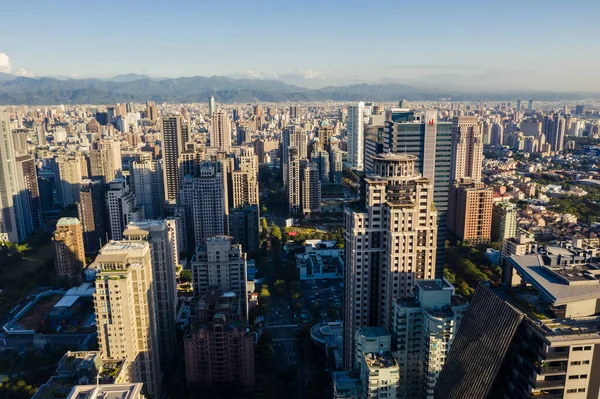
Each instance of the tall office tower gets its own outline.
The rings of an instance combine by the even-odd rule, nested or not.
[[[210,129],[210,145],[217,148],[221,151],[228,153],[231,151],[231,122],[227,114],[222,110],[218,110],[213,114]]]
[[[256,251],[259,249],[260,234],[259,229],[259,206],[255,204],[256,205],[247,205],[237,208],[231,210],[229,217],[229,233],[233,238],[235,244],[241,244],[244,252],[248,253]]]
[[[349,105],[347,108],[347,132],[348,154],[348,161],[353,169],[363,170],[364,136],[364,124],[363,120],[364,110],[364,103],[359,101],[358,105]]]
[[[182,132],[182,121],[180,116],[169,116],[162,118],[162,153],[164,173],[165,194],[165,198],[168,202],[172,203],[176,202],[179,189],[179,173],[178,168],[179,156],[183,149],[184,144]]]
[[[142,152],[138,154],[138,159],[131,164],[131,178],[133,185],[133,189],[135,193],[136,203],[137,207],[143,207],[146,218],[156,219],[164,217],[164,173],[162,169],[162,160],[152,159],[152,154],[147,152]]]
[[[534,100],[529,100],[528,103],[528,110],[529,112],[533,111],[533,106]]]
[[[296,126],[292,125],[287,127],[282,131],[281,150],[281,163],[283,180],[283,184],[287,187],[288,181],[288,174],[290,162],[290,147],[295,147],[295,153],[297,158],[298,154],[298,133],[300,128]]]
[[[415,172],[416,156],[400,154],[382,154],[374,156],[374,172],[365,179],[365,199],[354,208],[345,207],[345,255],[346,267],[344,279],[345,295],[344,340],[344,369],[351,369],[354,346],[354,332],[356,328],[368,326],[384,326],[389,329],[392,324],[392,304],[394,300],[409,296],[415,279],[431,279],[435,277],[436,267],[437,212],[434,206],[434,190],[432,181]]]
[[[146,119],[150,119],[152,122],[156,123],[158,120],[158,108],[156,108],[156,104],[152,101],[148,101],[147,103],[146,101]]]
[[[289,115],[291,119],[296,119],[298,116],[298,106],[290,106],[289,111]]]
[[[189,332],[184,338],[184,346],[187,384],[204,384],[209,386],[215,384],[235,384],[244,389],[254,389],[255,380],[254,371],[254,348],[252,334],[247,333],[245,324],[237,320],[229,320],[227,316],[221,313],[217,313],[209,320],[203,320],[192,325]]]
[[[99,346],[103,360],[114,359],[125,359],[130,366],[130,381],[144,383],[145,393],[157,398],[161,397],[160,376],[160,353],[158,348],[155,297],[155,285],[153,279],[151,248],[148,242],[138,241],[111,241],[103,247],[92,266],[100,271],[96,276],[96,291],[93,295]]]
[[[373,171],[373,161],[372,159],[373,155],[384,153],[390,150],[389,144],[391,139],[393,139],[393,121],[384,122],[384,127],[367,125],[365,129],[364,150],[364,159],[363,163],[365,172],[368,173]],[[404,149],[400,152],[404,153]]]
[[[234,109],[232,113],[233,119],[234,122],[238,122],[240,119],[240,112],[238,108]],[[209,116],[210,118],[210,115]]]
[[[521,112],[521,100],[517,100],[516,105],[516,112]]]
[[[18,225],[18,221],[21,216],[20,203],[16,178],[17,170],[16,170],[13,138],[9,114],[5,111],[0,111],[0,206],[1,210],[0,219],[0,237],[3,241],[18,242],[23,239],[19,233]]]
[[[131,221],[139,221],[145,219],[144,208],[136,206],[136,200],[134,192],[131,189],[125,178],[118,178],[110,182],[107,195],[110,235],[112,240],[121,240],[123,236],[122,233],[126,226]]]
[[[421,280],[415,282],[415,293],[413,297],[396,300],[393,305],[394,319],[392,331],[396,341],[397,350],[394,354],[402,372],[400,376],[400,398],[422,398],[433,399],[435,384],[444,364],[468,306],[467,301],[461,297],[454,295],[454,287],[445,279]]]
[[[490,144],[493,145],[498,146],[502,146],[504,141],[504,130],[503,126],[497,123],[495,123],[491,125],[490,139]]]
[[[235,208],[250,204],[259,204],[258,164],[258,160],[251,147],[242,147],[240,156],[237,157],[237,169],[231,172],[233,191],[233,196],[232,207]]]
[[[551,147],[551,151],[558,152],[562,151],[564,146],[565,130],[565,119],[559,114],[552,114],[544,117],[542,129],[546,139],[547,143],[549,143]]]
[[[301,160],[298,156],[297,147],[288,147],[288,154],[289,158],[287,170],[287,182],[286,186],[288,202],[288,209],[289,215],[294,216],[300,212],[301,206],[301,166],[300,168]]]
[[[103,139],[97,139],[89,153],[90,165],[90,174],[93,179],[97,179],[102,178],[106,184],[119,177],[122,175],[122,167],[120,143],[118,140],[114,140],[110,137],[106,137]]]
[[[343,163],[343,158],[342,153],[339,149],[334,149],[329,152],[330,170],[330,183],[340,184],[342,183]]]
[[[453,165],[451,170],[450,181],[456,181],[465,178],[469,178],[476,182],[480,181],[483,164],[483,150],[482,125],[478,117],[468,116],[462,117],[454,117],[452,124],[452,152],[451,165]]]
[[[536,255],[506,257],[503,288],[493,289],[482,283],[478,286],[436,385],[435,397],[440,399],[479,398],[529,398],[536,397],[559,398],[594,398],[598,397],[600,376],[599,315],[596,304],[600,302],[600,288],[597,264],[590,264],[564,248],[548,247],[549,251],[544,256]],[[493,314],[493,323],[489,317]]]
[[[247,266],[246,255],[239,244],[233,244],[233,237],[228,236],[218,235],[207,239],[205,243],[198,248],[191,262],[191,266],[193,277],[193,287],[195,296],[199,296],[214,288],[227,292],[234,292],[238,298],[240,313],[244,319],[247,319],[248,305],[247,300],[248,296],[246,284],[247,274]]]
[[[187,241],[186,245],[189,251],[202,244],[210,237],[225,234],[225,228],[227,220],[228,201],[225,192],[223,162],[203,161],[200,166],[198,177],[192,177],[188,176],[183,179],[178,204],[183,206],[185,210],[185,220]]]
[[[575,110],[575,114],[579,116],[584,115],[585,113],[585,106],[583,105],[576,105]]]
[[[49,210],[53,208],[54,200],[53,179],[48,178],[40,176],[38,179],[38,186],[40,197],[40,201],[42,210]]]
[[[40,146],[44,146],[47,144],[45,134],[43,127],[39,123],[35,122],[33,124],[33,129],[37,139],[37,145]]]
[[[160,220],[146,220],[139,222],[129,222],[123,233],[124,239],[130,241],[146,241],[150,244],[151,250],[152,271],[155,297],[155,309],[157,328],[157,337],[161,366],[168,367],[172,365],[176,351],[177,288],[176,277],[176,268],[178,264],[178,255],[176,239],[176,227],[174,221]]]
[[[445,259],[445,244],[448,214],[448,189],[450,182],[452,142],[452,123],[437,122],[437,110],[427,110],[420,113],[404,109],[390,109],[386,114],[386,119],[379,149],[416,156],[415,169],[426,178],[433,182],[434,188],[434,203],[437,211],[438,229],[437,234],[436,269],[435,274],[436,278],[442,278]]]
[[[97,253],[100,249],[107,241],[107,215],[104,184],[100,179],[95,181],[87,179],[81,182],[80,195],[80,199],[77,204],[78,212],[78,217],[81,222],[83,235],[84,246],[86,253]]]
[[[211,95],[208,99],[208,117],[211,118],[212,118],[216,110],[215,102],[215,98],[212,96]]]
[[[480,244],[489,243],[491,239],[492,211],[493,207],[493,189],[485,187],[483,183],[468,182],[468,181],[455,183],[449,190],[449,208],[448,229],[458,236],[460,240],[469,242],[473,244]]]
[[[323,150],[313,151],[311,155],[311,161],[316,165],[319,172],[319,178],[320,182],[325,184],[330,182],[330,160],[329,153]]]
[[[53,238],[54,257],[55,269],[57,275],[71,278],[79,282],[85,263],[85,255],[82,226],[80,222],[77,218],[63,217],[57,223]]]
[[[25,152],[23,153],[17,153],[15,158],[16,168],[16,177],[18,189],[18,194],[20,198],[22,213],[21,221],[18,221],[20,226],[19,231],[23,239],[35,231],[41,229],[43,226],[42,214],[35,161],[36,160]]]
[[[80,185],[82,180],[81,175],[81,160],[80,156],[74,155],[60,155],[54,158],[54,179],[56,188],[57,200],[63,208],[73,204],[79,201],[79,197]]]
[[[502,242],[507,239],[516,237],[517,229],[517,208],[515,204],[509,203],[498,203],[493,206],[492,217],[492,223],[491,240],[495,242],[500,241]]]
[[[301,200],[302,212],[305,217],[315,213],[319,213],[321,209],[320,207],[321,203],[321,183],[319,179],[319,170],[316,164],[307,160],[303,159],[300,166],[301,172]]]

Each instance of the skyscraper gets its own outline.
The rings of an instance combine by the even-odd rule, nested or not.
[[[503,241],[510,238],[515,238],[517,231],[517,208],[515,204],[503,202],[503,203],[494,204],[492,214],[492,230],[491,241]]]
[[[364,106],[364,102],[360,102],[356,105],[349,105],[347,108],[347,131],[348,153],[348,161],[352,168],[359,170],[363,170],[364,138],[364,121],[363,123]]]
[[[150,245],[152,253],[152,269],[155,298],[158,350],[159,348],[161,364],[168,366],[172,365],[176,351],[176,309],[177,305],[176,268],[178,264],[178,252],[176,246],[176,231],[175,220],[146,220],[139,222],[130,222],[123,233],[124,239],[131,241],[147,241]]]
[[[451,181],[457,181],[463,178],[469,178],[476,182],[480,181],[483,164],[483,138],[482,125],[478,118],[473,116],[466,117],[454,117],[452,125],[452,158],[451,163],[453,166],[450,178]]]
[[[126,225],[131,221],[139,221],[145,219],[144,212],[144,208],[135,206],[135,195],[131,189],[125,178],[118,178],[110,182],[107,196],[108,200],[108,208],[110,235],[112,240],[121,240],[123,231]]]
[[[212,96],[211,95],[208,99],[208,114],[209,118],[212,118],[214,114],[216,109],[215,106],[215,98]]]
[[[565,119],[561,115],[556,113],[548,116],[545,116],[543,121],[542,128],[547,142],[551,147],[551,151],[558,152],[562,151],[564,146],[565,130]]]
[[[354,206],[345,208],[345,267],[344,367],[348,370],[353,368],[354,332],[356,328],[367,326],[384,326],[390,329],[392,322],[392,303],[396,299],[408,296],[416,279],[434,279],[436,267],[437,212],[433,204],[434,194],[432,181],[415,172],[416,156],[400,154],[381,154],[374,156],[374,172],[365,179],[365,199]]]
[[[80,199],[77,204],[78,212],[78,217],[82,226],[84,245],[86,253],[97,253],[100,249],[107,241],[107,230],[108,216],[106,207],[104,183],[100,180],[95,181],[88,179],[81,181]]]
[[[81,278],[81,274],[85,265],[85,253],[83,239],[83,234],[81,224],[77,218],[72,218],[62,217],[57,223],[56,230],[53,236],[54,261],[56,274],[59,276],[69,277],[76,281]]]
[[[183,149],[184,144],[182,128],[182,121],[180,116],[169,116],[162,118],[162,152],[164,172],[165,198],[168,202],[173,203],[177,200],[177,196],[179,189],[179,172],[178,170],[179,156]]]
[[[153,219],[164,217],[164,173],[162,169],[162,160],[152,159],[152,154],[147,152],[140,152],[137,160],[132,163],[131,168],[131,177],[136,200],[136,206],[144,208],[145,217]]]
[[[200,165],[199,173],[197,177],[186,176],[183,180],[179,196],[178,204],[183,206],[185,210],[185,220],[188,252],[192,250],[197,246],[203,244],[207,238],[224,234],[227,221],[228,200],[226,195],[223,175],[224,171],[224,166],[222,162],[203,161]]]
[[[110,137],[106,137],[103,139],[97,139],[94,143],[92,148],[89,153],[90,163],[90,174],[93,179],[102,179],[107,184],[116,178],[121,176],[122,172],[122,167],[120,142]]]
[[[469,242],[473,244],[478,244],[489,243],[491,239],[492,216],[493,202],[493,190],[487,187],[481,182],[475,183],[468,180],[462,182],[458,182],[453,185],[449,191],[449,212],[448,229],[456,234],[460,240]]]
[[[392,109],[387,112],[381,148],[383,152],[386,148],[395,153],[401,153],[416,156],[415,170],[434,183],[434,202],[437,213],[438,229],[437,234],[436,267],[435,278],[442,278],[445,259],[445,246],[448,212],[448,191],[450,182],[452,142],[451,123],[439,122],[437,116],[437,111],[429,110],[419,113],[405,109]]]
[[[210,145],[217,148],[221,151],[227,152],[227,153],[231,151],[231,122],[227,114],[222,110],[218,110],[213,115],[210,130]]]
[[[81,176],[81,157],[76,155],[60,155],[54,158],[54,178],[58,202],[60,203],[63,208],[73,204],[79,201],[80,184],[82,179]]]
[[[0,206],[1,210],[0,219],[0,238],[13,242],[18,242],[22,239],[18,231],[17,220],[20,216],[20,210],[16,177],[17,172],[16,168],[12,130],[10,124],[10,117],[6,111],[0,111]]]
[[[303,215],[308,216],[312,214],[320,212],[321,198],[321,183],[319,177],[320,174],[317,165],[305,159],[303,159],[300,166],[301,172],[301,203]]]
[[[22,212],[22,216],[19,225],[20,236],[24,239],[33,232],[41,229],[43,225],[42,215],[35,160],[26,152],[16,153],[15,163],[16,165],[16,177]]]
[[[332,149],[329,154],[330,166],[330,182],[337,184],[342,184],[343,162],[342,152],[337,149]]]
[[[218,235],[207,239],[205,243],[199,247],[191,261],[191,267],[193,275],[193,283],[194,295],[198,296],[209,291],[213,287],[224,292],[234,292],[239,300],[239,305],[240,313],[245,320],[247,318],[248,306],[248,296],[246,284],[247,274],[247,269],[246,254],[242,252],[241,245],[237,244],[233,244],[233,238],[229,236]]]
[[[152,251],[148,242],[140,241],[111,241],[102,248],[93,265],[99,272],[96,277],[96,290],[94,294],[94,304],[99,346],[103,359],[126,359],[130,366],[130,381],[144,383],[145,392],[156,398],[160,398],[160,352],[158,348],[156,308],[152,266]]]
[[[232,209],[229,216],[229,233],[234,239],[234,243],[242,245],[242,250],[247,253],[257,251],[259,248],[260,235],[259,228],[259,209],[258,205],[244,205],[246,206]]]
[[[301,167],[300,169],[301,160],[296,147],[288,147],[288,156],[289,158],[287,168],[287,182],[286,187],[288,203],[288,213],[293,216],[298,214],[301,209]]]
[[[233,197],[232,207],[235,208],[249,204],[259,204],[258,164],[258,160],[251,147],[242,147],[240,155],[236,160],[236,169],[232,173]]]

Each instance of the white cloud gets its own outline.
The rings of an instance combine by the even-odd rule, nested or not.
[[[303,71],[297,71],[292,74],[294,74],[304,79],[309,80],[322,80],[325,78],[325,74],[321,72],[312,70],[305,70]]]
[[[4,53],[0,53],[0,72],[5,73],[10,73],[11,70],[10,59],[8,55]]]
[[[34,77],[33,73],[32,72],[22,68],[16,69],[18,70],[13,71],[13,74],[17,76],[28,77]]]

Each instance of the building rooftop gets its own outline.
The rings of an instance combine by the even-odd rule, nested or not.
[[[389,368],[398,367],[396,360],[393,357],[390,352],[385,352],[383,353],[366,353],[364,354],[367,366],[371,369],[382,369]]]
[[[80,223],[79,219],[72,217],[64,217],[60,219],[59,219],[57,223],[57,227],[59,226],[63,226],[76,225],[80,224]]]
[[[141,383],[130,383],[128,384],[120,384],[116,385],[112,384],[108,385],[80,385],[73,387],[66,399],[134,399],[143,398],[141,392],[143,384]]]
[[[348,372],[333,372],[332,375],[333,383],[335,392],[337,397],[346,397],[351,398],[358,397],[363,391],[363,387],[362,382],[358,373]]]
[[[583,264],[552,266],[546,266],[542,255],[509,256],[508,260],[522,278],[524,279],[556,306],[563,305],[571,302],[589,299],[600,298],[600,270],[598,264]]]
[[[379,327],[365,327],[361,328],[356,332],[364,337],[371,338],[383,336],[389,336],[390,334],[386,328],[381,326],[377,326]]]

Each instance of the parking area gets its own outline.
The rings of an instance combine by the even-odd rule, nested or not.
[[[322,321],[336,321],[342,319],[343,299],[343,279],[327,279],[323,280],[308,280],[300,282],[303,302],[302,310],[299,315],[299,321],[303,323],[313,324]]]

